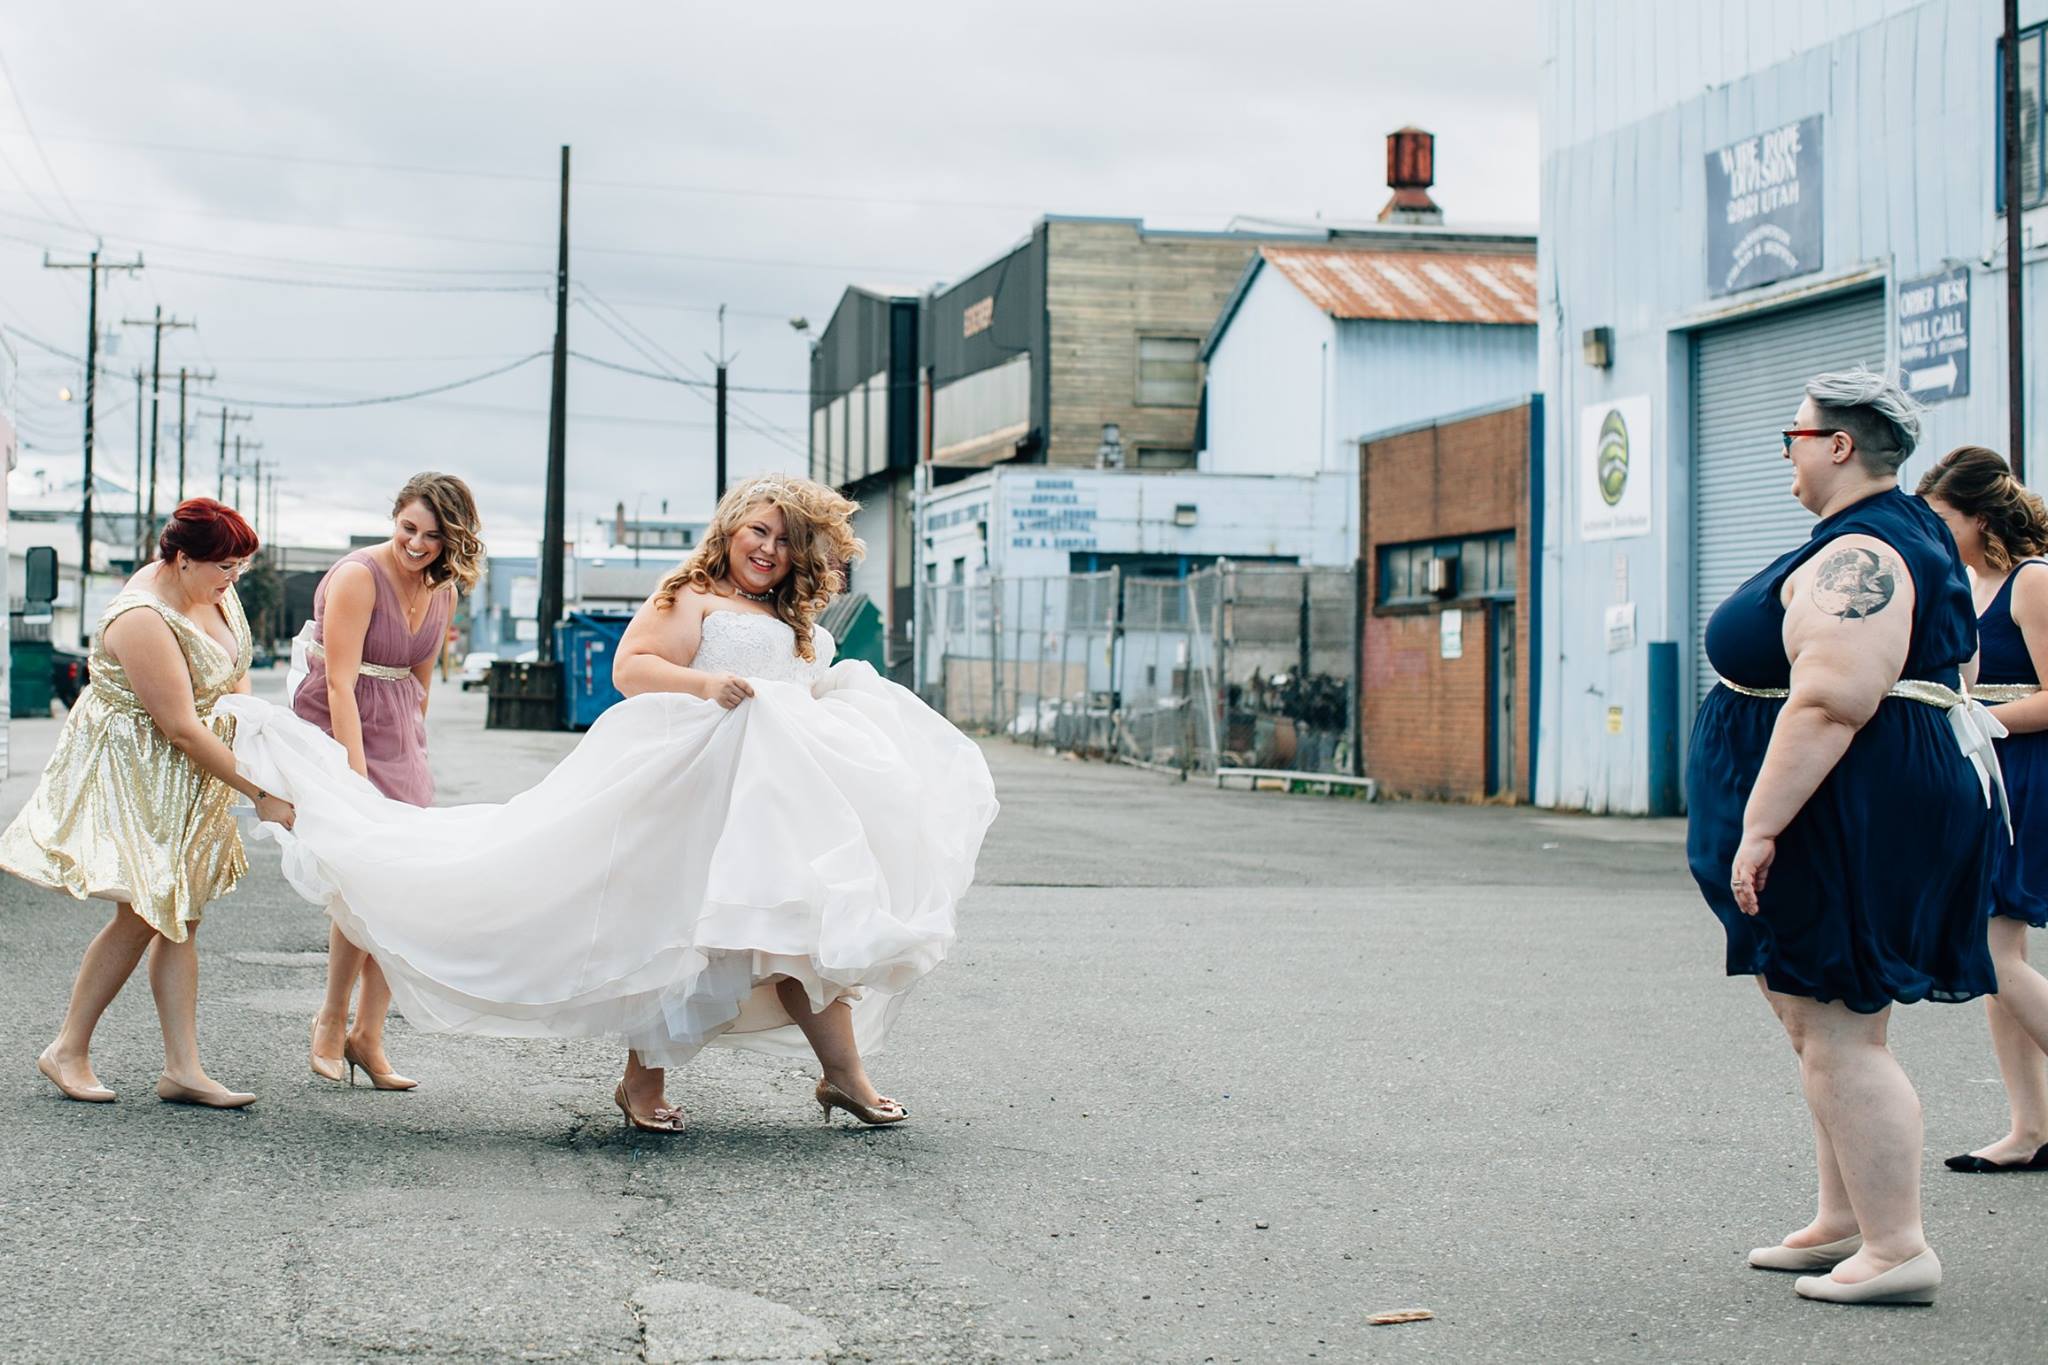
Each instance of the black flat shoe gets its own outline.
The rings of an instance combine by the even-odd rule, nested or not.
[[[1981,1174],[2032,1171],[2048,1171],[2048,1145],[2043,1145],[2028,1161],[2015,1163],[1998,1163],[1970,1154],[1955,1156],[1946,1159],[1945,1164],[1952,1171]]]

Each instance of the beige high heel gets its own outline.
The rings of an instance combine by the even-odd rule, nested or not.
[[[637,1130],[671,1135],[684,1132],[688,1118],[682,1109],[674,1107],[657,1107],[649,1118],[643,1118],[630,1108],[622,1080],[615,1089],[614,1100],[621,1112],[627,1125]]]
[[[862,1123],[871,1126],[880,1126],[902,1122],[909,1117],[909,1111],[896,1102],[885,1097],[882,1102],[889,1108],[871,1108],[856,1101],[828,1081],[821,1079],[814,1090],[814,1098],[822,1109],[824,1123],[831,1125],[833,1108],[843,1109]]]
[[[419,1082],[393,1072],[378,1072],[358,1055],[352,1040],[345,1040],[343,1058],[348,1067],[348,1079],[351,1086],[355,1085],[355,1075],[358,1068],[370,1076],[374,1088],[378,1090],[404,1091],[416,1088]]]
[[[323,1058],[309,1040],[309,1063],[312,1073],[326,1080],[338,1083],[344,1079],[344,1058]],[[319,1021],[316,1017],[312,1026],[313,1036],[317,1038],[319,1030]]]

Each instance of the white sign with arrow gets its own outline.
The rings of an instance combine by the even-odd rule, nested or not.
[[[1957,266],[1939,273],[1897,285],[1895,308],[1899,366],[1908,389],[1922,402],[1936,402],[1970,393],[1970,267]]]

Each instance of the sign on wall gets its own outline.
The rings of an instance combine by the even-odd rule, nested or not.
[[[1007,500],[1010,523],[1009,544],[1013,550],[1047,549],[1071,551],[1092,551],[1098,548],[1097,533],[1098,508],[1093,485],[1070,476],[1040,476],[1017,482]]]
[[[1936,402],[1970,393],[1970,268],[1964,264],[1920,279],[1902,282],[1897,286],[1895,309],[1899,365],[1906,387],[1922,402]]]
[[[1651,400],[1646,395],[1582,407],[1577,462],[1579,466],[1579,530],[1583,540],[1619,539],[1650,534],[1653,527],[1652,479]]]
[[[1723,147],[1707,155],[1707,284],[1710,295],[1725,295],[1820,270],[1822,263],[1822,118],[1817,114]]]

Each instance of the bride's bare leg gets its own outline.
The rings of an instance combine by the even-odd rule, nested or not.
[[[645,1066],[634,1052],[629,1050],[624,1073],[624,1089],[631,1108],[638,1114],[651,1115],[656,1109],[669,1107],[665,1094],[665,1069]]]
[[[337,925],[330,924],[326,991],[322,1006],[314,1020],[312,1046],[314,1058],[328,1062],[334,1078],[339,1079],[343,1045],[348,1030],[350,1001],[367,954],[347,939]]]
[[[849,1098],[869,1108],[893,1103],[877,1091],[867,1075],[854,1038],[850,1007],[841,1000],[813,1012],[803,985],[793,978],[784,977],[777,982],[777,995],[784,1008],[804,1034],[820,1064],[825,1080],[840,1089]]]

